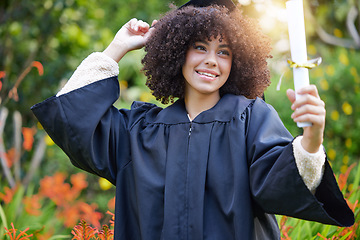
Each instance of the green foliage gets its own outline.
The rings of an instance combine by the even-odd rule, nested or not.
[[[10,223],[17,227],[28,227],[28,234],[33,233],[38,236],[44,235],[46,233],[51,230],[52,231],[56,229],[62,229],[62,223],[53,216],[56,214],[56,206],[53,202],[49,201],[42,201],[41,215],[32,214],[27,211],[36,211],[28,206],[24,205],[24,198],[33,196],[32,191],[33,187],[29,187],[26,191],[23,186],[19,186],[14,193],[11,202],[0,206],[0,237],[4,236],[5,231],[4,227],[10,230]],[[56,233],[52,235],[56,238]]]
[[[29,171],[34,173],[29,184],[20,185],[10,204],[5,204],[1,199],[0,214],[0,239],[4,236],[4,226],[10,229],[12,221],[17,229],[23,230],[29,227],[29,233],[46,234],[52,226],[59,230],[50,239],[69,239],[70,230],[61,226],[61,221],[56,215],[56,206],[52,201],[44,199],[40,201],[42,208],[42,216],[34,216],[28,213],[23,205],[26,198],[37,194],[42,179],[59,171],[74,174],[80,172],[70,164],[67,156],[47,139],[47,147],[43,154],[41,167],[34,169],[31,164],[43,138],[44,131],[40,128],[30,110],[30,106],[55,94],[84,58],[93,51],[101,51],[108,45],[119,28],[130,19],[134,17],[150,22],[168,10],[169,0],[129,0],[125,1],[113,0],[98,1],[94,0],[36,0],[32,1],[18,0],[2,0],[0,6],[0,116],[4,107],[8,109],[11,117],[18,111],[22,117],[22,122],[19,127],[9,117],[5,122],[4,134],[0,134],[6,153],[10,156],[13,148],[20,154],[21,167],[17,181],[21,182]],[[358,163],[360,154],[360,108],[358,103],[360,99],[360,63],[358,59],[359,50],[331,47],[320,40],[316,33],[316,26],[319,25],[329,33],[341,39],[351,37],[346,28],[346,19],[349,8],[355,5],[359,10],[359,0],[311,0],[304,1],[307,7],[307,29],[309,56],[323,56],[323,65],[310,71],[311,82],[317,85],[321,96],[326,103],[327,117],[324,143],[331,163],[337,176],[346,172],[353,163]],[[289,52],[277,52],[277,45],[284,46],[280,40],[287,38],[286,23],[275,21],[275,31],[267,32],[274,40],[274,58],[269,61],[273,75],[272,79],[273,83],[266,93],[266,101],[272,104],[278,112],[285,125],[293,135],[301,134],[301,129],[297,128],[290,117],[291,113],[290,104],[286,97],[285,90],[293,87],[291,69],[278,68],[289,56]],[[133,100],[156,102],[144,84],[146,79],[141,72],[141,59],[144,53],[141,49],[128,55],[119,63],[120,71],[119,78],[121,89],[121,97],[115,106],[128,108]],[[289,233],[292,239],[319,239],[335,237],[342,240],[347,237],[345,229],[294,219],[285,219],[283,233]],[[89,186],[80,196],[97,203],[101,212],[107,212],[107,204],[114,194],[114,188],[103,190],[96,176],[88,176],[87,181]],[[359,184],[360,178],[360,166],[350,172],[343,190],[350,203],[355,204],[360,198]],[[14,128],[21,132],[21,127],[36,129],[33,148],[27,150],[22,147],[16,147]],[[265,8],[261,13],[258,3],[243,8],[246,13],[257,17],[272,12]],[[3,190],[10,185],[4,175],[0,174],[0,193],[7,193]],[[35,60],[40,62],[45,70],[42,76],[32,67]],[[278,80],[284,71],[283,83],[280,91],[275,90]],[[284,7],[284,0],[272,0],[274,6]],[[9,97],[9,93],[15,87],[19,98]],[[356,222],[360,222],[359,208],[355,206]],[[32,139],[20,133],[21,143]],[[188,1],[187,0],[172,1],[178,6]],[[12,175],[16,171],[14,166],[10,168]],[[354,228],[357,236],[360,236],[359,230]],[[359,29],[359,21],[354,25]]]

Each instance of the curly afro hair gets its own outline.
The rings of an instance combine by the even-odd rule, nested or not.
[[[230,46],[233,56],[231,72],[229,77],[225,84],[220,88],[220,96],[229,93],[237,95],[243,95],[249,98],[261,97],[266,88],[270,85],[270,72],[267,65],[267,59],[271,57],[270,52],[271,50],[270,39],[261,32],[258,24],[254,20],[244,16],[240,10],[236,9],[230,12],[226,7],[213,6],[198,8],[190,6],[179,9],[173,10],[160,19],[156,25],[153,33],[145,47],[146,54],[142,60],[144,73],[147,78],[146,84],[152,92],[152,93],[162,104],[167,104],[174,101],[174,98],[184,98],[185,80],[182,74],[182,66],[184,65],[187,51],[197,41],[208,39],[219,36],[226,39]]]

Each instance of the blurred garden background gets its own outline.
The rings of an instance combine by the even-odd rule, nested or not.
[[[0,239],[107,239],[111,239],[115,188],[105,180],[85,173],[73,167],[65,154],[51,141],[30,111],[31,106],[57,93],[83,59],[92,52],[104,50],[120,27],[133,17],[150,22],[169,10],[169,0],[31,0],[0,0],[0,203]],[[326,102],[327,115],[324,145],[341,189],[356,216],[356,225],[347,229],[278,216],[283,239],[360,239],[359,189],[360,173],[359,161],[360,155],[360,0],[304,0],[308,54],[309,59],[321,56],[324,62],[317,68],[310,70],[310,81],[318,87],[321,97]],[[273,58],[269,60],[272,76],[272,84],[265,93],[266,101],[273,105],[288,128],[294,136],[302,133],[290,119],[291,109],[285,93],[287,88],[293,88],[292,72],[287,63],[290,56],[285,8],[285,0],[239,0],[245,14],[258,19],[264,32],[273,38]],[[140,71],[143,51],[139,50],[127,55],[119,64],[120,69],[119,82],[122,94],[116,106],[128,108],[133,100],[156,102],[145,86],[145,78]],[[174,5],[183,5],[186,0],[173,0]],[[280,91],[276,88],[281,78]]]

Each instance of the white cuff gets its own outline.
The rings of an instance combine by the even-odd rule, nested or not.
[[[107,78],[119,75],[119,69],[118,64],[113,59],[109,57],[105,54],[101,52],[96,52],[91,54],[86,58],[82,62],[62,89],[58,92],[56,96],[59,96],[97,81]]]
[[[319,151],[315,153],[309,153],[302,147],[301,142],[302,136],[299,136],[294,139],[293,143],[293,148],[295,160],[299,173],[308,189],[313,193],[315,193],[316,188],[319,186],[323,176],[325,159],[326,158],[325,153],[323,147],[320,147]]]

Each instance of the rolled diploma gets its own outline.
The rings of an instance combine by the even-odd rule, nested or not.
[[[286,6],[288,18],[288,28],[290,44],[291,57],[293,62],[300,64],[307,63],[307,52],[306,45],[305,26],[304,19],[303,0],[290,0],[286,2]],[[299,68],[293,67],[293,71],[294,83],[295,92],[301,88],[309,85],[309,72],[307,68]],[[308,122],[297,123],[297,127],[305,127],[313,125]],[[296,93],[296,98],[300,97]]]

